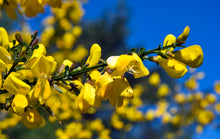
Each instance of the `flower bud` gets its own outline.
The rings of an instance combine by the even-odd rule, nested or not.
[[[189,34],[190,30],[189,26],[186,26],[182,34],[180,34],[180,37],[179,35],[176,41],[176,42],[180,44],[184,44],[186,39],[187,39]]]

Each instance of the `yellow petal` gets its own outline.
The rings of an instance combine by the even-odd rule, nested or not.
[[[5,62],[0,59],[0,69],[1,73],[2,71],[6,71],[6,66]]]
[[[119,56],[111,56],[107,59],[107,63],[110,69],[115,69],[116,67],[116,66]]]
[[[90,84],[89,83],[85,83],[84,87],[83,90],[84,88],[83,93],[84,93],[83,98],[87,101],[90,106],[96,108],[100,106],[101,105],[101,101],[98,96],[97,96],[95,92],[95,88]]]
[[[133,92],[132,88],[131,88],[129,83],[126,78],[122,78],[120,77],[116,79],[113,79],[115,80],[111,83],[112,85],[112,91],[109,98],[109,101],[112,106],[118,106],[118,107],[122,106],[123,102],[123,98],[133,98]]]
[[[193,68],[197,68],[197,67],[201,66],[201,65],[203,62],[203,53],[202,48],[198,45],[193,45],[188,47],[175,52],[174,53],[174,58],[181,62],[182,62],[187,65]]]
[[[36,77],[37,77],[42,73],[46,74],[48,76],[54,71],[56,64],[57,63],[53,61],[49,58],[44,56],[42,56],[31,66],[31,70],[35,76]]]
[[[9,39],[7,31],[2,27],[0,27],[0,46],[2,46],[7,49],[9,45]]]
[[[50,97],[51,93],[51,88],[48,80],[46,80],[45,85],[45,89],[43,95],[43,99],[46,100]]]
[[[138,78],[143,77],[149,75],[149,71],[148,70],[144,65],[142,61],[139,56],[135,53],[133,53],[132,56],[134,57],[135,61],[135,63],[131,63],[130,67],[131,65],[131,67],[128,68],[131,69],[132,69],[133,74],[135,78]],[[132,65],[133,64],[135,65]]]
[[[6,79],[3,85],[3,88],[7,90],[9,93],[14,94],[19,93],[17,92],[24,94],[25,94],[30,91],[31,87],[27,84],[21,80],[16,77],[13,71],[12,73],[10,73],[8,77]],[[20,91],[22,92],[19,92]]]
[[[101,47],[97,44],[93,44],[90,50],[90,54],[86,62],[86,64],[89,64],[88,68],[89,67],[91,67],[97,65],[99,63],[101,56]]]
[[[176,41],[177,43],[184,44],[186,40],[188,37],[190,30],[189,26],[186,26],[182,34],[180,34],[180,37],[179,35]]]
[[[16,1],[10,1],[10,4],[5,4],[5,6],[4,7],[7,14],[11,19],[17,19],[16,11],[15,10],[17,9],[17,5]]]
[[[176,37],[172,34],[168,34],[165,38],[163,44],[163,46],[167,46],[172,44],[176,42]]]
[[[29,17],[33,17],[37,15],[39,13],[44,13],[44,9],[42,5],[40,4],[38,0],[33,0],[31,1],[27,1],[25,7],[25,11],[24,11],[26,16]]]
[[[33,53],[30,59],[28,60],[27,67],[30,68],[37,60],[39,58],[43,55],[46,55],[46,49],[44,45],[42,44],[38,44],[39,47],[33,51]]]
[[[12,107],[15,113],[19,114],[17,115],[22,115],[24,112],[24,108],[28,106],[28,102],[26,96],[22,94],[16,94],[14,98],[12,103]]]
[[[158,62],[161,67],[165,70],[170,77],[175,78],[180,78],[185,75],[185,74],[188,70],[187,71],[186,65],[172,58],[165,59],[159,56],[156,58],[158,58]]]
[[[113,79],[111,75],[106,72],[104,74],[97,79],[96,83],[96,87],[97,91],[96,89],[96,94],[103,100],[107,100],[109,98],[112,91],[111,83],[113,82]]]
[[[0,59],[6,63],[6,64],[10,64],[12,59],[11,60],[11,55],[10,54],[7,50],[6,48],[2,47],[0,47]]]

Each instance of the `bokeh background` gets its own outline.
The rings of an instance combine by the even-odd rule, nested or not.
[[[198,44],[202,47],[204,54],[204,60],[202,66],[196,69],[196,72],[205,72],[204,78],[199,81],[199,90],[205,94],[210,93],[215,94],[217,102],[220,98],[214,91],[214,84],[216,80],[220,80],[220,75],[219,71],[220,67],[219,56],[220,49],[219,45],[220,31],[220,2],[217,0],[204,1],[206,0],[155,0],[151,1],[147,0],[113,0],[109,1],[97,0],[90,0],[82,4],[84,14],[79,24],[82,28],[82,33],[75,45],[84,44],[88,50],[93,43],[98,43],[103,49],[103,55],[113,54],[115,55],[128,52],[132,48],[139,48],[144,47],[146,50],[156,48],[163,40],[167,34],[173,34],[177,36],[182,33],[185,26],[190,26],[190,35],[186,42],[186,46]],[[161,123],[160,118],[151,122],[136,121],[130,122],[133,124],[133,128],[127,132],[115,129],[111,127],[111,134],[112,138],[161,138],[167,132],[175,131],[177,134],[177,129]],[[51,15],[50,9],[46,6],[46,10],[44,14],[39,14],[34,18],[25,18],[21,16],[18,20],[14,21],[6,17],[0,20],[0,25],[12,31],[21,30],[26,26],[30,31],[38,30],[40,34],[43,32],[44,26],[41,24],[46,17]],[[190,126],[186,126],[178,127],[178,130],[182,128],[184,132],[177,136],[166,136],[166,138],[182,138],[205,139],[209,137],[216,138],[220,138],[219,121],[219,115],[215,115],[215,120],[204,126],[201,133],[196,131],[197,124],[196,122]],[[12,139],[16,137],[23,138],[29,137],[34,138],[55,138],[54,131],[60,126],[56,123],[51,124],[47,123],[45,128],[26,132],[26,128],[21,125],[4,132],[9,134]],[[143,95],[144,105],[138,109],[144,113],[151,108],[155,108],[156,100],[154,94],[156,89],[149,86],[148,82],[148,78],[135,81],[127,74],[133,86],[138,83],[144,85],[148,91],[147,95]],[[166,83],[174,92],[175,84],[183,84],[192,75],[187,73],[183,78],[174,80],[168,77],[160,67],[154,63],[145,60],[144,65],[152,71],[156,71],[160,73],[162,82]],[[94,115],[83,115],[86,120],[97,117],[102,119],[107,127],[111,117],[105,115],[111,115],[115,108],[105,110],[105,106]],[[176,105],[171,98],[175,95],[170,95],[166,100],[172,105]],[[48,51],[52,53],[58,49],[50,47]],[[125,123],[129,123],[125,117]],[[183,105],[177,105],[178,108]],[[183,88],[184,92],[187,89]],[[163,133],[160,135],[156,134]]]

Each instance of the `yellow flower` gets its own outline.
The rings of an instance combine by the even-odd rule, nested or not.
[[[202,48],[198,45],[193,45],[191,46],[190,46],[186,48],[182,49],[178,51],[176,51],[173,53],[173,57],[179,61],[189,66],[189,67],[196,68],[200,66],[203,62],[203,53]]]
[[[171,45],[176,42],[176,37],[172,34],[168,34],[165,38],[163,44],[163,46],[167,46]],[[168,50],[168,51],[172,51],[175,49],[172,47],[171,46]],[[167,50],[163,50],[166,51],[167,51]]]
[[[15,73],[13,72],[9,74],[9,75],[4,82],[3,87],[5,89],[11,94],[14,94],[18,93],[26,95],[28,91],[29,92],[31,88],[28,84],[27,84],[18,78],[17,78]]]
[[[90,84],[89,83],[85,83],[83,87],[81,88],[80,93],[77,97],[76,100],[75,105],[77,110],[82,111],[80,112],[85,113],[89,111],[91,107],[92,108],[96,108],[100,106],[101,105],[101,101],[98,96],[97,96],[95,92],[95,88]]]
[[[10,4],[6,4],[5,3],[4,8],[8,16],[12,19],[16,19],[17,18],[16,11],[15,11],[17,8],[17,4],[16,0],[8,0],[7,2]]]
[[[149,83],[154,86],[158,86],[160,82],[160,77],[158,73],[154,72],[154,74],[153,72],[149,78]]]
[[[35,87],[34,97],[39,99],[40,104],[43,104],[45,100],[46,100],[50,97],[51,93],[51,90],[50,85],[48,79],[50,75],[54,72],[56,67],[56,63],[52,57],[48,57],[42,56],[31,66],[31,70],[35,77],[39,78],[38,79],[37,83]]]
[[[186,99],[186,95],[183,93],[179,93],[175,95],[174,98],[177,103],[182,104],[184,103]]]
[[[160,98],[161,97],[167,96],[170,90],[167,84],[161,84],[158,89],[157,94]]]
[[[198,87],[198,83],[197,82],[194,78],[189,78],[191,79],[186,80],[185,85],[188,89],[193,90],[197,88]]]
[[[203,110],[199,112],[197,118],[198,122],[204,125],[208,124],[209,123],[214,119],[214,115],[212,111],[207,110]]]
[[[188,70],[187,71],[186,65],[172,58],[165,59],[160,56],[159,57],[158,55],[156,60],[161,67],[165,70],[170,77],[178,79],[176,78],[180,78],[185,75],[185,74]]]
[[[0,46],[2,46],[6,48],[7,49],[9,45],[9,39],[7,31],[2,27],[0,27]]]
[[[214,85],[214,89],[217,94],[220,94],[220,81],[218,80],[216,81],[215,81]]]
[[[96,81],[96,93],[102,100],[106,100],[110,97],[112,89],[111,83],[113,82],[113,78],[112,77],[109,73],[105,72],[104,74],[99,77]]]
[[[155,117],[155,111],[152,109],[151,109],[147,110],[147,112],[145,113],[145,117],[147,121],[152,121]]]
[[[101,56],[101,47],[97,44],[93,44],[90,50],[90,54],[86,62],[86,64],[90,64],[87,66],[90,67],[97,65],[99,63]]]
[[[176,42],[180,44],[184,44],[186,39],[187,39],[189,34],[190,30],[189,26],[186,26],[182,34],[180,34],[180,37],[179,35],[176,41]]]
[[[30,1],[28,0],[24,0],[21,2],[21,6],[26,8],[25,9],[24,11],[26,16],[29,17],[33,17],[37,15],[39,13],[44,13],[44,9],[42,5],[40,4],[38,0],[34,0]]]
[[[27,67],[30,68],[37,60],[39,58],[43,55],[46,55],[46,49],[44,45],[42,44],[38,44],[39,47],[33,51],[33,53],[29,60],[28,59]]]
[[[24,112],[24,108],[28,106],[28,101],[25,95],[21,94],[16,94],[12,102],[12,107],[13,111],[19,115],[22,115]]]
[[[44,125],[45,122],[43,118],[35,108],[33,109],[28,108],[27,111],[26,110],[22,116],[23,122],[26,127],[30,129],[33,129],[38,128]]]
[[[123,75],[126,71],[128,71],[133,74],[135,78],[138,78],[149,75],[149,71],[148,70],[144,65],[142,61],[139,56],[135,53],[131,54],[133,55],[128,55],[112,56],[107,59],[107,63],[110,69],[114,70],[112,74],[112,76],[119,76]]]
[[[111,93],[109,99],[110,104],[113,106],[119,107],[123,105],[123,102],[124,98],[133,98],[134,94],[133,95],[133,90],[130,85],[126,78],[117,77],[119,78],[115,78],[113,82],[111,83],[112,91],[109,93]]]

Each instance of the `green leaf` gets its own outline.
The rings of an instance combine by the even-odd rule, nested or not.
[[[145,48],[143,47],[139,50],[138,55],[140,56],[145,52]]]
[[[133,48],[127,53],[130,55],[133,53],[137,53],[138,49],[137,51],[137,48]]]

